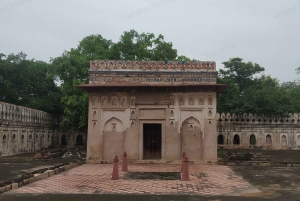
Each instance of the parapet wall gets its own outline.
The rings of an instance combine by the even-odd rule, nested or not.
[[[51,123],[52,118],[50,114],[42,111],[29,108],[15,105],[2,102],[0,102],[0,119],[2,122],[6,122],[11,121],[22,123],[30,123],[37,124],[50,125]]]
[[[57,146],[62,145],[68,147],[72,147],[76,144],[86,144],[86,133],[68,132],[58,132],[56,128],[57,128],[53,123],[53,118],[51,114],[42,111],[29,108],[6,103],[0,101],[0,156],[12,155],[22,153],[36,151],[43,149]]]
[[[291,114],[287,117],[267,115],[245,114],[236,115],[227,113],[228,114],[221,113],[216,115],[217,124],[218,140],[217,138],[219,148],[247,148],[270,149],[300,149],[300,114],[297,113]]]
[[[95,60],[90,62],[90,70],[123,70],[121,71],[128,70],[166,70],[170,71],[179,70],[216,70],[216,63],[213,61],[140,61],[132,60],[134,61],[114,60]]]

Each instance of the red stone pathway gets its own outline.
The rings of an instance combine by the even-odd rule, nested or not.
[[[260,191],[254,187],[240,176],[237,176],[228,166],[206,165],[189,165],[190,181],[170,180],[126,180],[122,179],[125,173],[121,171],[121,165],[119,165],[119,170],[120,180],[111,180],[111,177],[113,164],[85,164],[80,166],[53,176],[43,180],[38,181],[8,192],[6,193],[51,193],[74,194],[159,194],[178,194],[201,195],[241,195],[245,193],[256,193]],[[135,172],[179,172],[180,165],[152,164],[129,164],[128,171]]]

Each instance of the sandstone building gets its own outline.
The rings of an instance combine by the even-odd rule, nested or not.
[[[87,161],[93,163],[112,160],[115,155],[121,156],[127,150],[128,159],[135,160],[148,160],[173,161],[180,160],[182,152],[185,151],[190,160],[201,163],[217,161],[217,127],[215,119],[217,94],[224,89],[226,85],[216,84],[217,72],[215,62],[210,61],[206,62],[196,61],[181,62],[177,61],[114,61],[96,60],[90,62],[89,77],[89,84],[77,86],[89,92],[89,108],[87,154]]]

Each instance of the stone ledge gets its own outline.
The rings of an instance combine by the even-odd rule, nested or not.
[[[12,183],[11,186],[12,191],[13,190],[18,188],[18,183]]]
[[[63,171],[71,169],[80,165],[85,164],[85,160],[83,159],[73,163],[75,162],[71,162],[68,164],[63,164],[59,165],[59,167],[50,166],[48,167],[42,167],[33,169],[30,171],[26,171],[26,174],[22,176],[24,177],[22,178],[20,178],[19,181],[15,181],[15,179],[12,180],[10,184],[6,184],[5,186],[0,186],[0,193],[7,192],[7,191],[17,189],[17,188],[32,182],[44,179],[50,177]],[[32,175],[30,176],[28,178],[28,175]]]
[[[295,163],[287,162],[279,162],[261,161],[218,161],[217,165],[234,166],[252,166],[269,167],[300,167],[300,163],[299,162]]]

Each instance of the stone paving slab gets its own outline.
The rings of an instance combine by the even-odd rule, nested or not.
[[[125,172],[120,171],[122,170],[119,164],[119,170],[120,180],[111,180],[112,170],[113,164],[85,164],[83,165],[42,180],[36,181],[30,184],[8,192],[4,194],[35,193],[41,194],[45,193],[68,194],[129,194],[182,195],[224,195],[237,196],[248,193],[256,193],[260,192],[259,190],[246,181],[240,176],[236,175],[229,167],[213,165],[189,165],[190,181],[172,180],[150,180],[124,179]],[[128,168],[130,172],[179,172],[180,168],[180,165],[156,164],[129,164]]]

